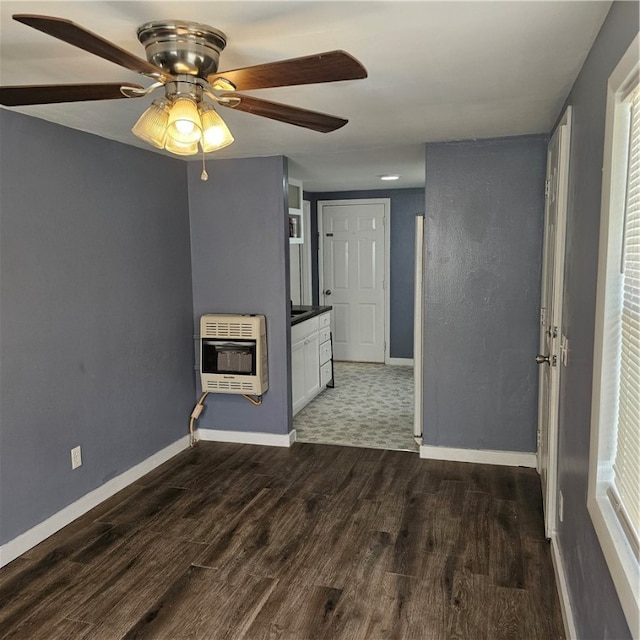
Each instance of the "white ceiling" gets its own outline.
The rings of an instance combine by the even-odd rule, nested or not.
[[[364,80],[246,92],[260,97],[349,118],[349,124],[334,133],[322,134],[229,109],[220,110],[236,141],[215,157],[244,157],[283,154],[290,158],[290,175],[301,178],[309,191],[414,187],[424,185],[424,142],[507,136],[549,132],[612,2],[584,1],[392,1],[214,1],[164,2],[152,0],[96,2],[0,1],[0,82],[4,85],[123,81],[151,84],[144,78],[10,19],[14,12],[66,17],[143,58],[145,53],[136,36],[137,26],[155,19],[186,19],[208,24],[222,30],[229,38],[218,69],[223,70],[343,48],[361,61],[370,75]],[[15,110],[128,144],[148,148],[129,131],[152,97],[139,99],[25,107]],[[379,174],[400,173],[397,183],[380,183]]]

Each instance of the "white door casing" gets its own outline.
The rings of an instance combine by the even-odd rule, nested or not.
[[[311,235],[311,225],[310,202],[303,199],[303,242],[301,246],[301,291],[302,299],[301,304],[306,305],[313,305],[312,284]]]
[[[293,305],[312,305],[311,248],[310,202],[305,200],[303,203],[303,211],[302,215],[303,219],[303,235],[301,243],[289,243],[290,263],[290,298]]]
[[[415,254],[414,277],[414,344],[413,351],[414,373],[414,437],[421,446],[423,439],[423,373],[424,337],[424,314],[423,310],[424,298],[424,282],[423,278],[424,260],[424,237],[425,215],[417,215],[415,219]]]
[[[299,305],[303,304],[302,299],[302,285],[301,262],[301,250],[302,244],[296,244],[290,243],[289,247],[290,281],[290,299],[293,305]]]
[[[355,200],[318,201],[320,302],[333,307],[333,339],[334,359],[339,360],[369,362],[388,362],[388,319],[389,291],[385,284],[389,278],[389,240],[388,227],[390,208],[390,199],[353,199]]]
[[[560,375],[563,364],[561,351],[562,331],[562,304],[564,281],[566,223],[571,108],[568,107],[550,141],[547,156],[547,165],[543,256],[540,319],[539,366],[538,431],[538,468],[541,477],[544,509],[545,532],[547,537],[551,538],[556,529],[558,513],[558,481],[557,474],[559,421]]]

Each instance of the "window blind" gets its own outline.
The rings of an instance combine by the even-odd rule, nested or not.
[[[620,347],[615,458],[613,463],[615,492],[618,500],[617,508],[637,554],[640,535],[640,295],[640,87],[636,87],[628,99],[631,103],[629,146],[622,255],[622,287],[620,325]]]

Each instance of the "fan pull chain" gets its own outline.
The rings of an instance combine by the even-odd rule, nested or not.
[[[204,150],[201,146],[202,150],[202,172],[200,177],[201,181],[207,181],[208,179],[208,174],[206,170],[205,163],[205,155]]]

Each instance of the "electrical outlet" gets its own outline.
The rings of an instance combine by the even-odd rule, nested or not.
[[[564,512],[563,494],[561,490],[559,490],[558,495],[558,515],[560,522],[563,522]]]
[[[71,449],[71,464],[73,470],[81,466],[82,464],[81,445]]]

